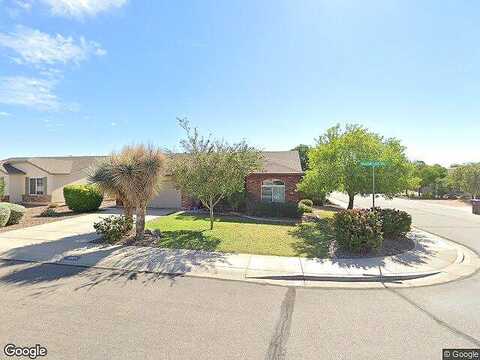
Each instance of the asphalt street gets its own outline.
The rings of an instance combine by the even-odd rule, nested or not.
[[[3,347],[8,343],[24,346],[42,345],[48,349],[47,359],[442,359],[442,348],[480,348],[480,284],[478,275],[443,285],[408,289],[390,289],[387,284],[382,290],[359,290],[294,288],[208,279],[129,273],[70,266],[0,261],[0,343],[3,359]],[[412,213],[415,225],[462,243],[478,251],[480,220],[462,209],[452,209],[432,204],[413,204],[395,200],[394,207],[408,209]]]

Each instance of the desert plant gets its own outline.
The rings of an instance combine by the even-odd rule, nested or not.
[[[137,239],[143,239],[145,230],[145,219],[147,206],[150,201],[160,189],[161,185],[161,176],[164,171],[165,161],[165,156],[159,149],[152,146],[137,145],[124,147],[120,153],[114,153],[110,159],[110,164],[111,180],[117,192],[122,196],[121,200],[128,204],[136,209],[136,221],[135,230]]]
[[[55,210],[52,208],[48,207],[44,209],[40,214],[41,217],[55,217],[57,214]]]
[[[89,184],[83,185],[68,185],[64,187],[63,191],[66,204],[71,211],[78,212],[86,212],[98,210],[103,200],[103,196],[97,186]]]
[[[7,207],[10,209],[10,215],[8,220],[6,224],[7,226],[9,225],[18,224],[24,215],[26,210],[25,207],[17,204],[5,202],[4,203],[0,203],[2,206]]]
[[[378,208],[374,210],[378,213],[382,226],[382,230],[385,238],[394,239],[402,238],[410,231],[411,227],[412,220],[411,216],[407,212],[399,210],[387,208],[383,209],[378,209]]]
[[[5,206],[2,204],[0,204],[0,227],[4,227],[7,223],[10,217],[11,211],[9,207]]]
[[[336,213],[334,217],[334,228],[338,245],[341,249],[360,254],[366,253],[373,250],[376,250],[381,247],[383,241],[382,226],[380,215],[376,212],[358,209],[347,210]]]
[[[113,215],[93,224],[97,234],[102,235],[105,241],[109,243],[115,243],[119,241],[131,231],[133,227],[133,219],[125,216],[117,216]]]

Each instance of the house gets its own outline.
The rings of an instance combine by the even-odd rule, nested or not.
[[[67,157],[36,157],[12,158],[0,161],[0,177],[5,183],[5,196],[8,201],[17,203],[44,204],[52,202],[63,203],[63,187],[70,184],[82,184],[87,183],[87,169],[105,157],[101,156],[69,156]],[[267,151],[263,153],[263,165],[260,171],[248,175],[245,180],[245,188],[250,197],[255,200],[273,202],[296,202],[300,199],[296,188],[298,183],[303,176],[298,151]],[[151,202],[149,206],[159,208],[189,208],[192,204],[191,200],[177,189],[170,177],[166,176],[163,180],[161,191]]]

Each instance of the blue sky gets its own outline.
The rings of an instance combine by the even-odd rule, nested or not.
[[[479,161],[478,138],[480,131],[480,3],[472,1],[358,1],[230,0],[226,1],[40,0],[0,0],[0,158],[25,155],[61,155],[106,154],[128,143],[147,142],[172,148],[183,135],[176,123],[176,117],[186,116],[203,131],[233,141],[244,138],[253,145],[270,150],[289,149],[300,143],[309,144],[328,127],[340,123],[360,123],[385,136],[400,138],[407,147],[409,157],[447,165],[453,162]]]

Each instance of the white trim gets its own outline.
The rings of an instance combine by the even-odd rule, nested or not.
[[[284,181],[277,179],[267,179],[262,181],[261,190],[261,201],[271,202],[284,203],[285,201],[286,186]],[[283,193],[280,200],[276,200],[274,196],[274,191],[281,191],[279,192]],[[270,189],[271,193],[271,194],[266,195],[269,197],[267,199],[264,195],[264,190],[266,189]],[[280,182],[283,184],[273,184],[275,182]],[[263,184],[266,182],[271,182],[272,184]]]
[[[34,195],[32,196],[39,195],[45,195],[46,193],[45,185],[44,182],[44,178],[38,177],[32,177],[28,179],[28,195]],[[32,193],[31,186],[31,181],[34,180],[35,180],[35,193]],[[38,192],[38,187],[39,187],[38,183],[40,179],[41,183],[41,193]]]

